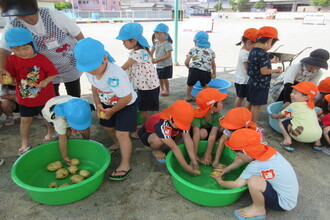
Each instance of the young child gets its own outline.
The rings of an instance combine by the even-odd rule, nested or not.
[[[323,108],[324,102],[326,102],[325,98],[324,100],[325,95],[330,94],[330,77],[326,77],[326,78],[320,81],[318,86],[318,90],[319,92],[315,98],[314,99],[315,106],[322,108]],[[322,110],[320,113],[318,113],[318,116],[320,116],[319,114],[322,114]]]
[[[169,81],[168,79],[172,78],[173,72],[172,52],[173,50],[172,44],[173,42],[169,34],[168,33],[169,29],[167,25],[163,23],[159,23],[154,30],[154,31],[156,42],[152,47],[151,54],[153,56],[155,52],[155,57],[152,61],[156,64],[157,69],[157,73],[160,81],[160,95],[163,96],[168,96],[170,91]]]
[[[76,135],[81,134],[84,139],[90,139],[90,126],[92,121],[91,116],[91,110],[95,110],[94,105],[90,104],[86,101],[82,99],[66,95],[67,96],[58,96],[51,99],[47,102],[45,106],[42,110],[42,114],[47,121],[53,123],[55,132],[56,131],[58,135],[59,143],[59,147],[63,160],[69,165],[71,165],[70,158],[67,153],[67,139],[72,135]]]
[[[55,96],[55,93],[52,81],[56,76],[58,72],[53,63],[48,58],[41,54],[37,53],[35,42],[33,41],[32,34],[29,30],[16,27],[8,30],[5,35],[6,45],[11,48],[13,55],[9,56],[6,65],[6,69],[16,81],[16,95],[21,117],[20,131],[22,140],[21,147],[19,150],[19,155],[22,155],[30,149],[29,144],[29,136],[31,124],[33,120],[33,116],[40,114],[42,109],[48,100]],[[48,132],[44,140],[44,142],[50,141],[56,139],[55,135],[51,133],[51,124],[44,120],[47,126]]]
[[[120,31],[116,39],[122,40],[124,45],[127,49],[131,50],[128,59],[121,68],[127,72],[135,90],[137,90],[138,96],[138,108],[142,115],[143,123],[147,120],[149,116],[149,111],[159,111],[159,79],[155,68],[151,60],[148,41],[142,36],[143,30],[142,24],[136,23],[128,23],[123,26]],[[130,135],[134,138],[138,138],[136,131]]]
[[[234,161],[234,163],[223,169],[220,176],[211,176],[223,187],[232,189],[247,185],[252,199],[252,205],[234,211],[235,217],[239,219],[266,219],[266,208],[272,209],[278,211],[288,211],[293,209],[297,203],[299,188],[297,178],[294,170],[290,163],[278,152],[272,147],[260,143],[260,134],[252,129],[243,128],[235,131],[225,143],[228,147],[234,150],[238,159]],[[221,178],[226,174],[245,163],[249,163],[239,177],[234,181],[226,181]]]
[[[261,106],[267,104],[269,90],[271,78],[271,74],[276,73],[282,73],[282,68],[280,67],[274,70],[271,69],[271,61],[269,55],[266,51],[270,50],[278,39],[278,34],[276,28],[266,26],[259,29],[257,33],[257,37],[255,46],[250,52],[248,60],[248,71],[249,79],[247,84],[248,90],[247,97],[247,101],[252,105],[251,109],[253,122],[257,123],[259,113]]]
[[[115,64],[113,59],[108,52],[104,50],[104,45],[100,42],[91,38],[86,38],[78,42],[74,50],[74,54],[77,61],[77,66],[78,70],[87,72],[86,76],[92,85],[92,90],[94,99],[97,109],[97,114],[100,119],[100,123],[109,135],[114,140],[114,144],[109,150],[114,152],[118,149],[120,149],[122,158],[118,167],[110,174],[109,178],[112,180],[124,180],[131,172],[130,160],[132,149],[132,144],[128,133],[135,131],[137,124],[137,105],[136,103],[137,95],[133,88],[125,71]]]
[[[237,107],[241,107],[243,102],[246,97],[247,91],[247,84],[249,77],[247,74],[248,64],[248,58],[250,50],[254,47],[258,30],[254,28],[249,28],[244,31],[244,33],[240,42],[235,45],[239,46],[242,45],[242,46],[239,53],[238,61],[234,77],[235,79],[235,86],[237,97],[236,97],[234,106]],[[246,106],[250,111],[251,107],[251,106],[249,102],[248,103],[247,101]]]
[[[148,146],[152,148],[152,152],[155,157],[159,163],[166,163],[166,155],[162,152],[161,148],[163,144],[169,147],[173,152],[175,156],[180,164],[182,168],[193,175],[195,175],[194,170],[198,169],[198,164],[196,156],[194,149],[193,142],[189,133],[191,123],[194,117],[194,110],[190,104],[182,100],[178,100],[172,105],[159,113],[152,115],[138,132],[140,139],[144,145]],[[180,135],[181,134],[191,162],[190,165],[187,163],[181,151],[174,140],[176,136]]]
[[[209,41],[208,42],[209,37],[207,33],[202,30],[195,35],[194,40],[195,46],[192,48],[190,50],[186,57],[185,65],[189,70],[185,100],[189,102],[195,101],[191,95],[191,90],[198,80],[200,83],[203,88],[207,87],[212,78],[211,74],[216,76],[216,70],[215,55],[214,51],[210,47],[211,45]]]
[[[224,143],[229,140],[229,138],[232,134],[235,131],[242,128],[248,128],[256,131],[260,133],[261,134],[261,138],[260,143],[264,142],[263,141],[262,134],[261,130],[256,127],[256,125],[252,120],[252,114],[247,108],[243,107],[237,107],[228,111],[225,117],[221,118],[220,121],[220,126],[224,128],[223,134],[221,135],[218,146],[212,166],[215,168],[218,168],[220,159],[224,148]]]
[[[271,115],[272,118],[279,118],[279,126],[281,130],[284,137],[284,141],[280,143],[281,147],[290,152],[294,151],[294,147],[292,144],[292,138],[297,141],[307,143],[315,142],[313,149],[318,151],[322,150],[320,139],[322,135],[322,130],[318,122],[317,116],[314,110],[314,105],[313,98],[318,94],[318,89],[316,85],[312,82],[308,81],[304,81],[292,87],[291,98],[292,103],[280,112],[281,113]]]
[[[323,136],[329,146],[330,144],[330,103],[330,94],[328,94],[324,96],[324,100],[322,108],[323,117],[321,117],[321,123],[323,127]],[[323,149],[322,150],[325,154],[330,155],[330,148],[328,148],[325,146],[321,148]]]
[[[13,112],[19,112],[18,105],[16,101],[16,97],[15,86],[11,85],[0,85],[0,116],[3,114],[7,117],[3,123],[0,123],[0,127],[2,127],[4,125],[8,126],[10,125],[14,125],[14,117]]]
[[[212,152],[215,141],[219,138],[220,128],[219,119],[223,117],[220,112],[222,109],[223,105],[222,101],[227,98],[227,94],[222,93],[216,89],[212,88],[206,88],[199,92],[196,98],[196,103],[198,107],[195,111],[195,117],[191,125],[192,129],[192,136],[195,148],[196,158],[197,156],[199,140],[208,140],[207,148],[203,156],[200,160],[204,165],[210,165],[212,160]]]

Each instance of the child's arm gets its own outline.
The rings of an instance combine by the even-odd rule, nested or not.
[[[210,165],[212,161],[212,153],[214,145],[216,140],[217,134],[219,130],[219,128],[213,126],[210,132],[208,139],[207,149],[206,150],[201,161],[202,164],[206,165]]]
[[[198,127],[193,126],[192,128],[193,130],[193,138],[194,148],[196,156],[197,159],[198,148],[198,146],[200,139],[200,128]]]
[[[228,140],[229,140],[228,136],[224,135],[226,134],[221,134],[223,135],[220,138],[220,139],[214,160],[212,164],[212,166],[216,168],[219,163],[221,156],[222,153],[224,148],[224,142]]]
[[[165,56],[161,57],[162,58],[155,59],[154,58],[153,63],[157,63],[161,61],[165,60],[169,58],[171,58],[172,51],[170,50],[171,51],[167,51]]]
[[[56,75],[52,75],[54,76],[49,76],[45,79],[39,82],[39,84],[35,87],[46,87],[48,84],[49,83],[53,81],[55,79]]]
[[[285,118],[284,117],[286,116],[280,112],[280,113],[275,114],[271,114],[270,116],[275,119]]]
[[[213,177],[217,182],[217,183],[223,187],[231,189],[237,188],[247,185],[247,180],[245,179],[239,178],[234,181],[225,181],[221,178],[223,177],[218,177],[210,176]]]
[[[119,98],[119,99],[115,105],[111,108],[104,109],[103,112],[104,112],[106,116],[105,115],[104,119],[110,119],[114,114],[122,109],[127,106],[127,104],[131,101],[132,97],[132,96],[131,92],[130,94],[124,97]]]
[[[198,162],[197,162],[195,150],[193,141],[189,133],[182,133],[183,140],[189,156],[191,163],[193,167],[193,169],[198,169]]]
[[[130,58],[122,65],[124,66],[120,67],[124,70],[126,70],[130,68],[136,61],[134,59]]]
[[[14,94],[6,94],[8,95],[4,95],[0,96],[0,98],[12,101],[16,101],[16,95]]]
[[[67,151],[67,135],[65,134],[60,134],[58,135],[59,139],[59,146],[61,154],[62,157],[65,162],[69,165],[71,165],[70,158],[69,156],[68,158]]]
[[[212,59],[211,62],[212,69],[212,73],[211,74],[216,76],[216,66],[215,59]]]
[[[282,67],[278,67],[277,69],[272,70],[270,69],[266,66],[265,66],[261,68],[260,71],[261,75],[270,75],[274,73],[281,73],[283,72]]]
[[[185,63],[185,65],[189,70],[189,65],[191,58],[191,56],[187,56],[184,63]]]

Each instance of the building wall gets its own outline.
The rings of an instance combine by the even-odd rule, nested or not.
[[[73,2],[75,9],[84,10],[88,10],[103,11],[107,10],[108,11],[116,11],[120,10],[120,5],[119,7],[120,0],[70,0]]]

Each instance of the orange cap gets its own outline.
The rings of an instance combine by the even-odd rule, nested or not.
[[[257,35],[258,30],[255,28],[248,28],[250,29],[246,29],[244,32],[243,36],[248,39],[254,42],[256,41]]]
[[[330,94],[328,94],[324,96],[325,100],[329,103],[330,103]]]
[[[267,145],[261,144],[260,141],[260,135],[257,131],[250,129],[246,128],[242,128],[233,132],[228,141],[224,143],[230,148],[234,150],[238,150],[242,151],[249,156],[254,159],[262,161],[265,161],[272,157],[277,151],[273,148]]]
[[[320,82],[318,86],[318,88],[319,92],[328,93],[330,93],[330,77],[328,77],[326,78],[321,81]]]
[[[252,122],[252,114],[247,108],[243,107],[237,107],[228,111],[225,117],[221,118],[220,121],[220,125],[225,128],[231,130],[236,130],[244,127],[256,129],[256,126],[254,122]]]
[[[318,87],[313,82],[307,81],[303,81],[303,82],[296,84],[298,85],[290,86],[293,88],[301,92],[302,93],[307,95],[311,97],[307,101],[309,109],[310,108],[313,109],[315,105],[314,104],[313,99],[318,93]]]
[[[177,100],[174,104],[160,112],[160,118],[166,120],[168,120],[172,118],[175,124],[179,129],[184,130],[189,130],[194,117],[194,110],[192,107],[192,105],[187,102],[183,100]]]
[[[214,88],[205,88],[199,92],[196,98],[196,103],[199,107],[195,110],[195,117],[200,118],[205,116],[210,109],[215,103],[223,100],[227,98],[227,94],[221,92]]]
[[[258,31],[257,34],[257,38],[261,37],[265,37],[274,38],[278,40],[279,40],[278,37],[278,33],[276,28],[267,26],[263,26],[265,27],[261,27]]]

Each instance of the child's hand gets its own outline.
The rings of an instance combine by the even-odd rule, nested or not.
[[[70,157],[66,156],[62,158],[64,159],[63,160],[70,166],[71,166],[71,161]]]
[[[154,63],[154,64],[159,62],[156,60],[158,59],[152,59],[152,63]]]
[[[282,73],[283,71],[282,67],[278,67],[276,70],[276,73]]]
[[[201,161],[202,164],[206,165],[210,165],[212,160],[212,156],[209,154],[205,153],[202,158]]]
[[[48,82],[44,80],[40,82],[36,87],[40,87],[43,88],[47,86],[48,84]]]
[[[216,73],[212,73],[211,76],[212,79],[216,78]]]

